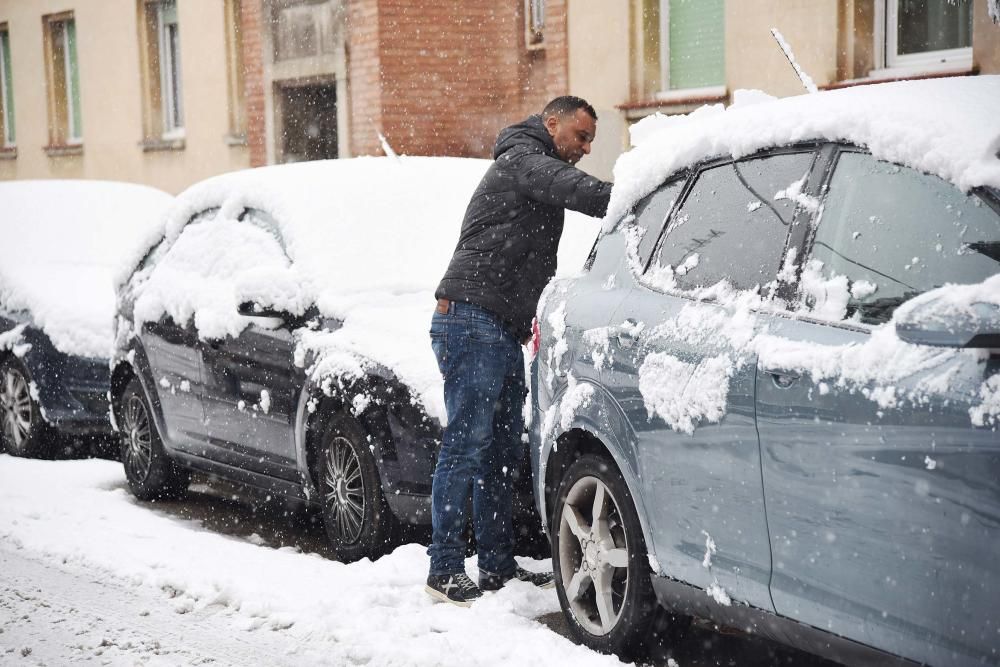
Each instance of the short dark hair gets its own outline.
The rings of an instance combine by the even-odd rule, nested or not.
[[[582,109],[596,121],[598,118],[597,114],[592,105],[582,98],[569,95],[553,98],[545,107],[542,112],[543,118],[552,115],[573,115],[578,109]]]

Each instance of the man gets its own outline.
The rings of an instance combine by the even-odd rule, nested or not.
[[[514,469],[521,459],[525,384],[522,345],[530,340],[532,319],[542,290],[556,272],[556,254],[563,226],[565,207],[601,218],[606,212],[612,185],[590,176],[572,166],[589,152],[596,133],[597,116],[592,106],[578,97],[566,96],[553,99],[540,114],[500,131],[494,151],[494,160],[469,202],[455,253],[435,295],[438,300],[431,327],[431,343],[443,376],[447,421],[432,487],[432,540],[427,591],[433,598],[466,607],[486,590],[497,590],[514,577],[545,588],[553,585],[552,573],[532,574],[518,567],[513,556],[512,499]],[[465,574],[463,529],[470,492],[478,556],[479,586]]]

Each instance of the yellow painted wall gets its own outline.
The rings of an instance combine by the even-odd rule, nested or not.
[[[725,2],[726,63],[726,82],[730,92],[738,88],[759,89],[769,94],[780,97],[802,94],[805,90],[770,33],[770,28],[777,28],[793,49],[796,60],[818,87],[836,80],[837,60],[838,0],[755,0],[751,2]]]
[[[83,178],[130,181],[148,184],[175,193],[208,176],[249,166],[249,154],[245,146],[229,146],[224,139],[228,131],[224,9],[223,0],[178,0],[185,130],[184,150],[144,152],[140,146],[143,136],[136,0],[0,0],[0,23],[7,22],[10,36],[17,148],[17,159],[0,161],[0,179]],[[83,155],[51,158],[42,149],[48,142],[42,16],[72,9],[76,23],[83,135]]]
[[[599,117],[597,138],[592,147],[592,153],[578,163],[581,168],[601,178],[610,180],[613,163],[628,145],[627,128],[623,113],[615,107],[629,99],[629,18],[628,3],[623,0],[568,0],[569,93],[587,99],[594,107]]]

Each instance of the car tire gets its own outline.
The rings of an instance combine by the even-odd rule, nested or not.
[[[127,482],[132,495],[141,500],[169,500],[184,497],[190,482],[190,473],[171,460],[165,451],[150,409],[149,402],[138,380],[134,377],[126,387],[118,402],[117,415],[121,436],[120,457],[124,467]]]
[[[30,376],[25,367],[16,359],[9,357],[0,362],[0,450],[21,457],[42,457],[51,453],[54,431],[43,419],[37,400],[32,396]]]
[[[554,505],[551,534],[554,571],[560,605],[572,631],[581,643],[594,650],[627,658],[643,650],[645,635],[658,609],[651,585],[647,553],[640,525],[633,501],[620,471],[606,459],[593,455],[584,455],[570,466],[561,480]]]
[[[332,547],[342,562],[351,562],[364,558],[375,559],[387,552],[399,531],[399,524],[384,498],[376,462],[362,429],[353,419],[337,415],[327,423],[320,434],[320,446],[315,459],[313,473],[319,495],[325,529]]]

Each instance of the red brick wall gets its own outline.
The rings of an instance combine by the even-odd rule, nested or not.
[[[372,123],[376,124],[397,152],[415,155],[489,156],[498,130],[539,110],[550,97],[567,93],[566,28],[566,0],[548,0],[545,49],[533,51],[525,49],[523,0],[350,0],[348,20],[348,68],[351,115],[351,148],[354,155],[381,153]]]
[[[261,33],[262,0],[243,0],[240,4],[240,28],[244,83],[244,93],[246,97],[247,127],[247,138],[251,166],[260,166],[266,164],[265,105],[263,77],[263,59]]]

